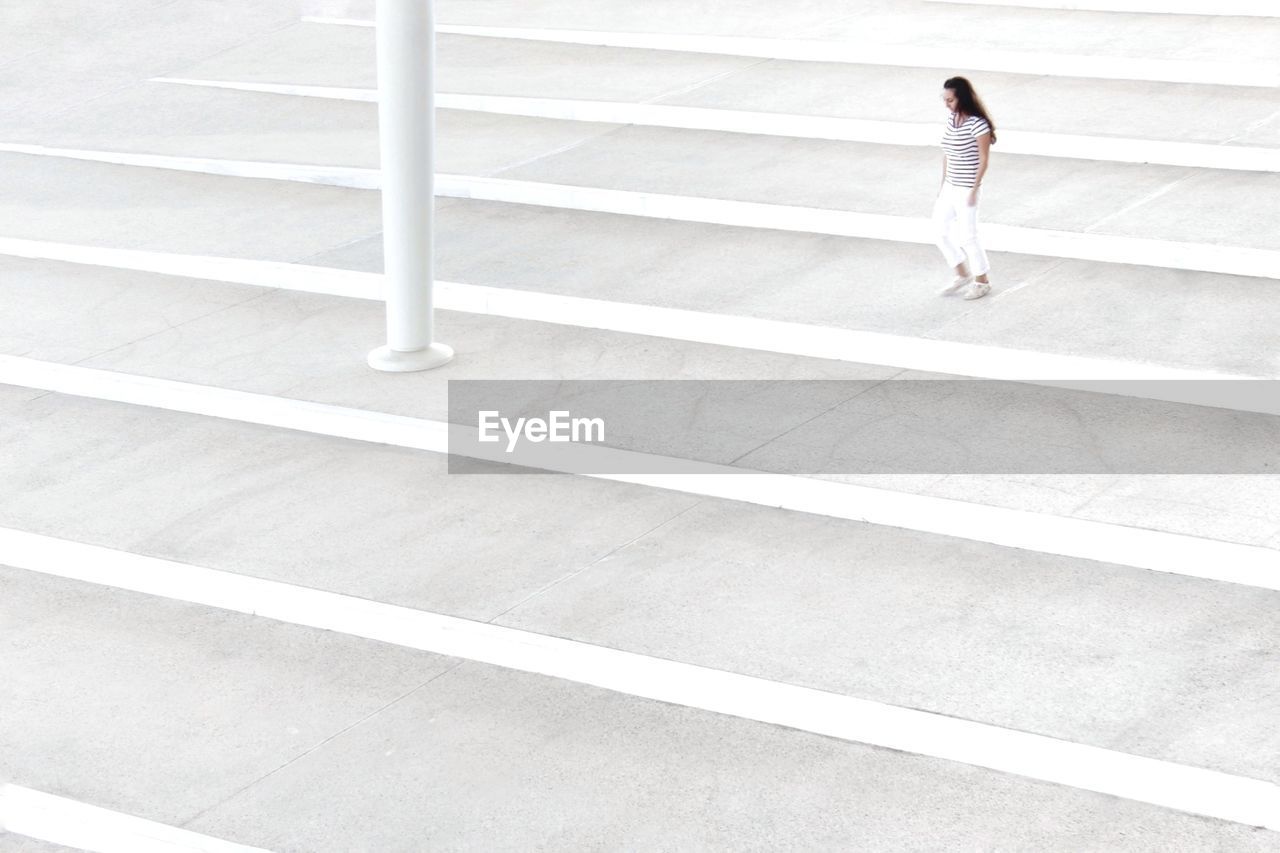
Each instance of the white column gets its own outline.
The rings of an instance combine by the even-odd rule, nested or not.
[[[367,363],[377,370],[398,372],[421,370],[440,366],[454,357],[451,347],[433,341],[434,113],[434,0],[376,0],[376,35],[382,204],[387,328],[387,344],[370,352]]]

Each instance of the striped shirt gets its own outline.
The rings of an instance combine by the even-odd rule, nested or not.
[[[956,126],[954,113],[948,120],[942,143],[946,159],[946,182],[955,186],[974,187],[980,163],[978,137],[992,131],[987,121],[977,116],[969,116]]]

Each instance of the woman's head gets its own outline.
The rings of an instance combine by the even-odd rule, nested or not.
[[[991,128],[991,142],[996,142],[995,125],[969,80],[964,77],[958,76],[945,79],[943,86],[943,102],[951,112],[969,116],[977,116],[987,121]]]

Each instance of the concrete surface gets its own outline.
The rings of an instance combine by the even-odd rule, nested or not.
[[[102,760],[116,769],[117,790],[95,790],[79,773],[50,787],[159,818],[177,787],[193,812],[171,819],[196,832],[280,851],[331,849],[556,849],[623,845],[646,848],[734,846],[739,838],[763,847],[841,848],[854,843],[894,849],[925,849],[922,838],[959,845],[1072,843],[1127,850],[1224,847],[1249,851],[1276,850],[1270,833],[943,762],[788,731],[474,664],[453,668],[445,659],[364,641],[0,569],[0,576],[39,621],[15,634],[21,656],[65,673],[66,681],[31,684],[32,700],[57,703],[72,690],[111,715],[79,715],[58,733],[61,760]],[[154,672],[147,717],[131,728],[117,725],[143,705],[117,685]],[[9,761],[45,763],[35,740],[7,753]],[[26,713],[18,725],[38,739],[48,727]],[[253,751],[244,749],[249,715],[259,719]],[[373,702],[358,710],[350,689],[355,682]],[[108,654],[94,642],[104,635],[117,640]],[[155,738],[176,739],[169,750],[154,750]],[[243,783],[227,792],[222,780]]]
[[[174,0],[154,3],[143,0],[104,3],[60,2],[54,3],[7,2],[0,10],[0,25],[20,48],[7,56],[0,79],[0,112],[6,122],[66,112],[122,86],[134,85],[146,77],[161,75],[296,22],[297,0]]]
[[[1280,139],[1270,125],[1259,125],[1276,114],[1277,105],[1271,92],[1262,88],[1194,85],[1139,81],[1105,81],[985,72],[971,76],[999,127],[1054,133],[1130,137],[1146,139],[1273,145]],[[775,61],[762,64],[662,102],[671,104],[917,122],[935,122],[942,83],[948,75],[940,70]],[[1188,112],[1213,117],[1205,122],[1188,122],[1178,118]]]
[[[822,26],[812,33],[814,38],[873,40],[877,43],[921,45],[953,45],[958,42],[979,50],[1007,50],[1031,53],[1048,52],[1093,56],[1248,62],[1275,60],[1274,46],[1280,38],[1280,21],[1222,16],[1217,17],[1112,13],[931,4],[921,1],[889,3],[868,0],[850,5],[855,14]]]
[[[439,13],[442,23],[520,27],[830,39],[883,44],[946,46],[962,42],[978,49],[1183,59],[1273,60],[1280,22],[1267,19],[1076,12],[1053,10],[954,6],[911,0],[821,0],[796,4],[782,20],[768,4],[746,1],[689,6],[674,0],[651,1],[642,8],[600,4],[586,9],[570,0],[504,0],[476,6],[461,0],[441,4]],[[357,4],[341,17],[367,17],[367,4]]]
[[[0,202],[0,233],[10,237],[210,255],[296,261],[381,230],[378,194],[367,191],[275,181],[230,181],[219,176],[64,160],[32,155],[0,154],[0,168],[5,169],[10,190]]]
[[[290,762],[444,672],[452,662],[441,657],[322,632],[0,567],[6,604],[0,622],[7,662],[4,723],[0,730],[0,776],[40,790],[165,823],[180,824]],[[61,708],[76,708],[75,714],[49,713]]]
[[[565,48],[555,45],[443,34],[438,36],[438,90],[445,92],[487,92],[548,97],[588,97],[640,101],[657,98],[753,65],[756,59],[648,51],[618,51],[610,48],[582,46],[570,51],[571,62],[566,62]],[[169,76],[206,79],[376,88],[373,29],[330,26],[301,22],[210,58],[174,70]]]
[[[1279,742],[1267,721],[1279,710],[1272,676],[1275,664],[1274,595],[1060,559],[932,537],[707,501],[555,589],[500,618],[502,624],[743,672],[972,719],[980,707],[980,719],[1011,728],[1274,779]]]
[[[450,476],[440,455],[0,386],[0,526],[464,616],[1274,781],[1280,756],[1276,592],[614,483],[565,477]],[[1279,835],[960,765],[823,738],[354,639],[0,567],[0,633],[9,677],[0,695],[0,779],[270,849],[793,849],[1280,850]],[[476,284],[1005,347],[1279,377],[1273,287],[1254,279],[1000,254],[993,297],[974,304],[933,297],[943,267],[931,248],[460,200],[439,202],[439,277]],[[904,371],[444,311],[438,331],[460,356],[435,374],[372,375],[363,355],[383,337],[381,306],[373,302],[0,257],[0,353],[420,417],[442,417],[449,378],[890,378]],[[299,23],[298,13],[367,16],[370,0],[8,3],[0,22],[17,46],[0,63],[0,106],[10,142],[364,167],[376,165],[373,105],[165,86],[151,76],[373,87],[372,29]],[[937,177],[936,151],[530,119],[441,111],[442,170],[925,216]],[[1052,52],[1098,57],[1272,63],[1280,20],[1063,12],[887,0],[617,4],[538,0],[439,1],[444,23],[865,40],[884,45]],[[5,154],[0,236],[379,270],[378,193]],[[448,36],[440,38],[440,91],[677,104],[904,121],[936,121],[940,72]],[[983,209],[986,221],[1273,249],[1278,176],[999,155]],[[834,478],[965,501],[1280,548],[1280,477],[951,476]],[[974,76],[1002,128],[1280,147],[1280,110],[1270,89],[987,73]],[[807,421],[834,401],[817,396],[791,401],[793,421]],[[3,836],[0,849],[45,850],[41,843]]]
[[[125,271],[57,264],[0,256],[0,275],[5,279],[5,299],[0,304],[0,353],[72,363],[131,343],[239,303],[265,296],[262,288],[230,285],[213,289],[184,286],[181,281],[159,276],[143,276]]]
[[[73,114],[10,128],[5,141],[35,143],[50,147],[160,154],[187,157],[378,168],[377,109],[375,104],[331,101],[153,83],[146,83],[100,98]],[[616,125],[558,121],[443,110],[438,115],[437,169],[444,172],[485,176],[576,144],[614,129]]]
[[[1276,849],[1271,835],[918,758],[629,699],[532,676],[464,666],[335,743],[333,750],[313,755],[192,824],[192,828],[213,833],[260,825],[258,814],[287,812],[289,818],[256,837],[282,851],[322,848],[349,834],[381,850],[493,848],[499,850],[732,848],[834,850],[863,846],[877,849],[926,850],[937,844],[960,847],[1095,845],[1118,850],[1221,845],[1246,850]],[[387,793],[374,800],[355,783],[350,769],[387,779]],[[332,786],[309,782],[317,777],[334,779]]]
[[[1023,349],[1139,359],[1187,366],[1213,364],[1225,370],[1270,377],[1280,375],[1280,353],[1274,345],[1275,336],[1260,319],[1273,315],[1276,294],[1253,279],[1116,265],[1068,261],[1026,287],[998,295],[999,311],[968,313],[935,336],[974,342],[1017,340]]]
[[[1280,174],[1235,175],[1203,171],[1180,182],[1159,198],[1125,211],[1094,230],[1100,233],[1114,233],[1129,236],[1158,233],[1175,240],[1205,242],[1223,245],[1249,245],[1261,248],[1280,247],[1280,234],[1273,226],[1280,216],[1277,200],[1280,196]]]
[[[478,6],[457,0],[444,0],[438,12],[441,23],[459,24],[707,34],[801,37],[834,20],[863,11],[868,5],[863,2],[840,2],[836,0],[805,0],[797,3],[783,16],[768,4],[746,0],[735,0],[714,4],[687,4],[671,0],[657,0],[643,7],[625,4],[584,6],[561,0],[539,0],[529,3],[498,1]],[[347,15],[359,15],[361,7],[357,2]]]
[[[1142,525],[1143,521],[1156,515],[1173,523],[1181,531],[1210,538],[1274,546],[1274,534],[1267,531],[1280,521],[1274,509],[1280,504],[1280,478],[1274,476],[1242,477],[1149,477],[1134,481],[1123,479],[1074,512],[1074,516]]]
[[[7,832],[0,831],[0,849],[10,853],[69,853],[75,849],[60,845],[47,843]]]
[[[1273,288],[1256,279],[995,253],[997,297],[989,304],[961,304],[933,298],[943,266],[932,247],[758,230],[746,241],[736,228],[452,199],[439,212],[438,276],[446,280],[663,306],[995,345],[1040,352],[1086,355],[1262,376],[1280,376],[1280,358],[1274,345]],[[381,270],[379,237],[315,257],[311,262],[367,271]],[[495,236],[481,245],[476,234]]]
[[[687,509],[696,499],[642,488],[580,483],[563,477],[448,477],[444,458],[401,449],[361,445],[265,428],[249,428],[194,416],[177,417],[125,405],[63,399],[50,394],[5,420],[7,440],[25,449],[21,457],[4,460],[6,488],[0,500],[1,524],[28,530],[247,573],[486,620]],[[576,520],[572,536],[553,536],[563,520],[546,512],[554,503]],[[499,535],[513,527],[544,539],[544,551],[521,538]],[[87,431],[76,425],[80,418],[98,418],[98,429]],[[140,471],[131,487],[121,488],[120,477]],[[99,456],[112,461],[87,467],[80,460]],[[503,512],[492,502],[505,494]]]
[[[926,149],[658,128],[628,127],[504,173],[502,177],[565,184],[802,206],[904,216],[928,217],[942,177],[939,153]],[[1278,246],[1273,222],[1280,214],[1280,193],[1267,191],[1280,176],[1008,155],[995,153],[983,186],[982,221],[1049,229],[1266,248]],[[1230,210],[1230,217],[1215,218],[1214,212]]]
[[[441,456],[50,394],[10,412],[4,441],[24,451],[5,465],[0,525],[338,592],[734,671],[1256,777],[1273,779],[1280,743],[1270,722],[1280,710],[1272,678],[1277,659],[1276,592],[1099,564],[906,531],[577,478],[448,476]],[[498,535],[511,528],[527,531],[531,538]]]
[[[12,269],[37,283],[13,307],[8,334],[12,353],[74,362],[86,366],[433,419],[447,418],[446,382],[450,379],[509,378],[548,379],[882,379],[925,375],[893,369],[768,354],[452,312],[438,313],[440,334],[464,355],[443,371],[371,381],[359,357],[380,334],[382,319],[379,303],[134,274],[51,262],[9,261]],[[1027,509],[1263,545],[1280,529],[1280,520],[1266,508],[1280,501],[1280,481],[1272,477],[1187,477],[1172,479],[1138,475],[1109,478],[1043,474],[1035,477],[960,475],[938,470],[934,476],[823,474],[831,479],[993,505]],[[773,433],[733,437],[737,427],[725,439],[738,442],[721,450],[686,448],[727,462],[773,438]],[[99,326],[85,320],[70,324],[86,304],[98,306],[97,317],[129,312],[130,321],[111,324],[125,333],[104,337]],[[797,470],[811,455],[792,460],[777,448],[766,448],[750,458],[768,470]],[[803,449],[804,429],[787,436],[788,446]],[[1182,506],[1193,493],[1202,509],[1192,513]],[[1167,488],[1176,481],[1183,484],[1169,504]],[[672,449],[668,439],[659,439],[662,449]],[[899,436],[890,445],[907,446]]]
[[[941,83],[947,74],[938,69],[766,60],[664,51],[599,47],[441,34],[439,41],[439,92],[628,101],[915,122],[937,122]],[[1266,88],[1073,78],[984,72],[973,77],[999,126],[1033,131],[1220,143],[1272,145],[1280,143],[1280,107]],[[371,88],[375,86],[372,29],[299,23],[212,58],[173,70],[172,77]],[[1192,123],[1182,119],[1188,112],[1201,117]]]

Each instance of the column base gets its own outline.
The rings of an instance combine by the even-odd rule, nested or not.
[[[393,350],[388,346],[381,346],[371,351],[367,358],[368,365],[373,369],[385,372],[409,372],[427,370],[441,366],[452,360],[454,353],[453,348],[441,343],[434,343],[426,348],[409,352]]]

